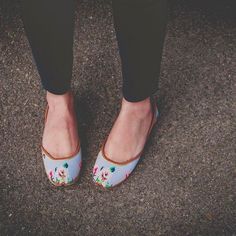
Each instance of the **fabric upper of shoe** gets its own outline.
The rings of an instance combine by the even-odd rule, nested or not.
[[[42,153],[43,161],[46,172],[47,175],[50,181],[55,185],[69,185],[75,182],[78,177],[81,169],[82,161],[82,153],[81,148],[80,148],[77,154],[68,158],[56,159],[54,158],[49,155],[42,149]]]
[[[140,158],[138,158],[126,164],[117,164],[106,159],[104,157],[101,150],[100,151],[97,157],[97,159],[95,165],[93,169],[93,179],[96,183],[101,185],[106,188],[112,187],[124,181],[128,177],[135,167]]]

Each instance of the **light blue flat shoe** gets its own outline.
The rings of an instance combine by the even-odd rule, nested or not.
[[[58,158],[53,156],[44,148],[42,144],[41,145],[42,156],[45,169],[48,178],[51,183],[56,186],[68,186],[73,184],[78,180],[80,172],[82,165],[82,152],[80,144],[80,140],[75,151],[72,155],[62,158]],[[48,104],[45,113],[45,123],[46,121],[48,109]]]
[[[134,157],[124,162],[117,162],[112,160],[108,157],[106,156],[104,152],[105,146],[108,136],[107,137],[103,143],[97,157],[95,164],[93,168],[93,180],[96,184],[101,186],[105,188],[110,188],[118,185],[128,178],[131,173],[135,168],[142,156],[144,149],[138,154]],[[149,136],[155,123],[157,122],[157,118],[159,117],[159,112],[155,101],[156,100],[151,97],[151,101],[153,114],[152,119],[146,139],[146,143],[147,141]]]

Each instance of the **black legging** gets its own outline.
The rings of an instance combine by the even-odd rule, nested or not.
[[[122,93],[125,99],[131,102],[135,102],[140,101],[152,95],[158,89],[158,79],[160,71],[161,58],[166,26],[167,14],[167,0],[113,0],[112,3],[115,29],[121,58],[123,81]],[[73,55],[74,12],[75,6],[74,0],[23,0],[23,20],[25,29],[40,76],[43,88],[52,93],[57,94],[63,94],[70,90],[72,73]]]

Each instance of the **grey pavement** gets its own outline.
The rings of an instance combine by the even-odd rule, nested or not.
[[[0,216],[0,235],[160,235],[236,235],[236,43],[236,9],[234,0],[199,0],[170,0],[170,11],[158,90],[157,95],[161,116],[147,144],[143,158],[134,172],[126,182],[111,191],[101,189],[92,183],[91,171],[101,144],[111,127],[120,105],[122,80],[116,39],[113,27],[110,1],[100,0],[85,0],[78,2],[74,50],[73,88],[78,102],[77,112],[84,162],[80,180],[75,186],[66,188],[53,188],[46,177],[41,158],[40,146],[43,127],[43,114],[46,104],[45,97],[23,28],[20,16],[20,6],[17,0],[2,0],[0,14],[0,77],[0,186],[1,211]]]

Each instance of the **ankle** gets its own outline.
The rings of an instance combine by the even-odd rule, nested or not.
[[[141,101],[137,102],[130,102],[126,100],[123,97],[122,102],[122,110],[128,112],[130,112],[135,115],[138,116],[144,117],[148,115],[152,112],[151,102],[150,97],[147,98]]]
[[[55,110],[73,110],[74,106],[74,100],[73,93],[70,91],[66,92],[65,94],[59,95],[54,94],[47,91],[46,98],[48,104],[50,108],[50,109]]]

